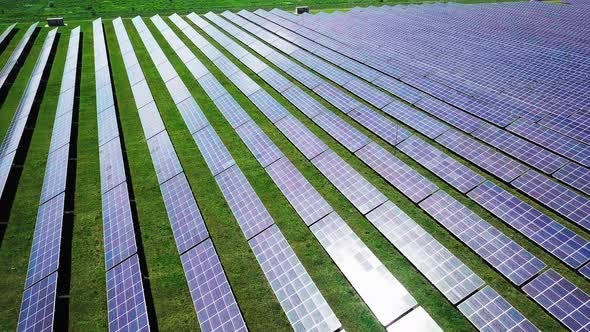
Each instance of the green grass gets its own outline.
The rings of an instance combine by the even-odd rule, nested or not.
[[[113,18],[118,16],[129,17],[137,15],[171,14],[175,12],[183,14],[191,12],[204,13],[210,11],[220,12],[226,10],[232,10],[266,8],[266,9],[279,8],[294,10],[295,6],[308,5],[313,9],[327,9],[331,10],[361,6],[392,4],[401,4],[431,2],[435,1],[411,0],[317,0],[313,2],[302,0],[218,0],[213,2],[206,0],[158,0],[148,1],[124,0],[0,0],[0,21],[12,22],[16,20],[21,21],[28,21],[35,19],[43,20],[48,17],[57,16],[63,16],[66,20],[94,18],[100,16],[107,18]],[[464,3],[512,1],[515,0],[457,0]]]
[[[91,21],[73,21],[62,32],[17,190],[6,232],[0,248],[0,289],[9,290],[0,299],[0,331],[15,330],[37,213],[39,200],[70,29],[82,25],[83,36],[69,304],[69,326],[72,331],[99,331],[108,329]],[[147,80],[198,203],[229,280],[251,331],[289,331],[289,323],[130,20],[123,20]],[[111,21],[104,20],[114,84],[148,275],[146,275],[159,330],[198,330],[198,325]],[[156,39],[226,145],[316,284],[348,331],[382,330],[381,326],[287,201],[147,17],[143,17]],[[317,170],[276,128],[167,18],[163,18],[398,280],[401,282],[445,330],[473,331],[472,325]],[[214,42],[206,34],[194,27],[390,199],[543,330],[554,331],[564,329],[537,305],[351,153],[352,155],[295,108],[284,98]],[[343,118],[488,221],[587,292],[590,292],[590,284],[564,265],[425,169],[348,118]],[[130,0],[107,2],[93,1],[99,15],[124,17],[135,13],[207,11],[204,2],[157,1],[128,8]],[[4,136],[27,82],[48,29],[42,28],[6,99],[0,107],[0,137]],[[0,20],[12,20],[20,15],[29,21],[41,12],[46,16],[67,8],[71,16],[85,18],[93,15],[83,2],[60,1],[46,11],[47,2],[26,1],[35,5],[21,8],[22,1]],[[26,29],[24,23],[0,56],[0,66],[4,64]],[[357,4],[377,4],[372,1],[349,1],[321,2],[327,8],[349,8]],[[505,185],[500,185],[567,226],[576,227]],[[296,2],[250,2],[246,8],[279,6],[290,9]],[[218,1],[218,7],[240,8],[242,1]],[[8,11],[5,0],[0,0],[0,8]],[[330,110],[339,115],[335,108],[320,100]],[[588,234],[577,227],[577,232],[588,239]],[[452,153],[435,143],[435,146],[452,155]],[[490,180],[490,175],[475,169]],[[455,155],[460,162],[469,164]]]

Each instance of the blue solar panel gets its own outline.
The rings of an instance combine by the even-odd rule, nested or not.
[[[438,191],[420,203],[420,207],[453,234],[473,250],[514,284],[521,285],[542,270],[546,265],[540,260],[526,250],[459,202],[443,191]]]
[[[412,136],[407,139],[398,145],[399,149],[423,166],[463,193],[467,192],[472,189],[485,180],[482,176],[473,171],[466,166],[460,163],[425,141],[416,136]]]
[[[390,144],[396,145],[411,135],[408,131],[378,113],[363,105],[361,105],[349,113],[348,115],[364,127],[372,132]]]
[[[425,94],[395,79],[383,75],[376,79],[373,83],[401,99],[411,104],[413,104],[425,96]]]
[[[213,128],[209,126],[193,134],[193,138],[198,146],[200,151],[208,166],[214,176],[220,173],[235,164],[235,161]]]
[[[69,143],[70,142],[72,118],[73,112],[69,112],[61,116],[56,117],[54,123],[52,131],[52,136],[50,146],[50,152],[54,151]]]
[[[274,69],[269,67],[258,74],[267,83],[275,89],[280,93],[281,93],[293,86],[293,83],[280,74]]]
[[[107,271],[130,256],[137,252],[135,237],[133,220],[127,187],[127,183],[123,183],[102,195],[102,209],[104,230],[105,262]]]
[[[250,240],[250,245],[263,271],[288,318],[294,330],[299,331],[315,330],[320,331],[337,331],[341,325],[329,306],[286,240],[276,225],[274,225]]]
[[[285,135],[290,142],[294,144],[297,149],[308,159],[312,159],[328,149],[328,146],[314,134],[296,118],[294,116],[290,115],[275,124],[278,129]]]
[[[161,132],[165,130],[165,127],[156,104],[153,101],[138,110],[138,112],[146,140]]]
[[[437,142],[466,159],[505,181],[510,182],[528,170],[528,167],[510,158],[479,142],[465,134],[463,134],[456,130],[449,130],[436,139]]]
[[[30,255],[26,281],[25,286],[29,287],[58,269],[62,236],[65,194],[60,195],[55,197],[39,207],[31,251]]]
[[[562,323],[571,331],[586,331],[590,325],[590,296],[566,279],[553,270],[549,270],[544,273],[523,287],[524,292]]]
[[[515,135],[496,127],[486,124],[472,134],[487,143],[544,172],[551,174],[566,164],[567,160],[543,148],[526,141],[520,138]]]
[[[106,276],[107,290],[107,300],[109,323],[109,331],[150,331],[149,324],[141,273],[137,254],[131,257],[107,272]]]
[[[578,268],[590,259],[590,243],[576,234],[508,192],[488,181],[471,191],[468,196],[518,231],[567,264],[572,267]]]
[[[23,296],[19,317],[17,329],[18,332],[49,332],[53,330],[57,285],[58,274],[55,272],[31,287],[25,290]]]
[[[240,126],[251,119],[250,117],[237,102],[229,93],[228,93],[214,100],[214,103],[234,129]]]
[[[286,73],[305,86],[309,89],[314,89],[324,82],[321,78],[298,65],[291,65],[286,71]],[[323,87],[320,91],[323,91]]]
[[[520,331],[527,332],[540,331],[533,324],[492,288],[487,286],[469,298],[458,306],[459,310],[463,313],[476,328],[481,331]]]
[[[318,114],[328,111],[323,105],[301,89],[297,86],[293,86],[282,93],[283,96],[309,118],[312,118]]]
[[[465,132],[470,133],[482,126],[483,122],[480,120],[436,99],[429,97],[424,97],[415,104],[418,107],[430,114],[460,129]]]
[[[116,112],[114,105],[104,110],[97,115],[98,131],[98,137],[99,147],[119,136],[119,131]]]
[[[330,112],[324,112],[313,118],[313,121],[346,148],[353,153],[369,143],[371,140],[354,127],[338,116]]]
[[[61,147],[61,148],[50,153],[47,160],[43,185],[40,200],[40,205],[66,190],[66,185],[70,146],[68,144]]]
[[[176,105],[190,133],[192,134],[201,129],[209,125],[209,123],[204,114],[201,110],[199,106],[196,102],[193,97],[189,97]]]
[[[335,107],[346,114],[362,104],[356,100],[343,91],[328,83],[324,83],[313,89],[313,91]]]
[[[554,172],[554,177],[587,194],[590,195],[590,170],[577,164],[573,163],[569,163],[555,173]]]
[[[274,162],[283,156],[283,154],[279,149],[262,130],[255,122],[251,121],[239,127],[236,131],[255,157],[263,167],[266,167]]]
[[[530,170],[512,182],[514,186],[545,205],[556,211],[585,229],[590,231],[590,200],[561,185],[547,177],[533,170]]]
[[[405,195],[409,197],[414,202],[418,202],[438,190],[438,187],[428,179],[400,160],[393,154],[383,148],[376,143],[372,142],[356,152],[356,155],[372,169]]]
[[[271,122],[275,123],[280,120],[289,115],[289,111],[285,108],[279,103],[267,92],[263,88],[254,93],[248,97],[260,110]]]
[[[331,206],[297,169],[287,158],[282,158],[267,167],[267,171],[275,183],[291,204],[299,215],[308,226],[325,216],[333,211]]]
[[[161,190],[167,212],[179,253],[183,253],[208,237],[209,235],[191,189],[183,172],[172,178],[161,185]]]
[[[250,239],[274,223],[272,218],[237,165],[235,165],[215,177],[220,188],[227,202],[243,232],[246,238]]]
[[[582,275],[588,279],[590,279],[590,263],[587,263],[587,264],[580,268],[579,271]]]
[[[364,214],[372,210],[387,200],[385,196],[359,173],[349,165],[340,157],[335,152],[328,150],[312,160],[312,163],[319,169],[321,173],[329,179],[336,187],[360,212]]]
[[[359,97],[363,99],[372,105],[380,109],[391,103],[394,99],[385,93],[374,87],[358,79],[353,79],[343,86],[343,87]]]
[[[200,325],[202,331],[248,331],[227,279],[220,261],[210,239],[203,242],[181,256],[182,263],[195,309],[197,314]]]
[[[99,147],[101,182],[102,193],[106,192],[123,182],[126,181],[126,176],[121,147],[119,139],[114,139]]]
[[[183,171],[182,167],[179,161],[171,141],[166,130],[154,136],[147,141],[148,146],[157,177],[160,184],[168,180]]]
[[[228,77],[234,84],[244,95],[249,96],[255,92],[261,89],[260,85],[259,85],[246,74],[241,71],[235,73]]]

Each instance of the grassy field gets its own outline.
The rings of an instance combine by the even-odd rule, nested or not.
[[[30,21],[34,19],[43,19],[54,16],[64,16],[66,20],[86,18],[93,18],[99,16],[114,18],[118,16],[129,17],[137,15],[147,16],[146,15],[196,12],[201,13],[212,11],[266,8],[281,8],[291,10],[300,5],[307,5],[314,9],[333,9],[351,8],[355,6],[361,6],[408,3],[435,2],[435,0],[319,0],[311,2],[303,0],[253,0],[249,1],[243,0],[219,0],[215,1],[201,0],[155,0],[149,1],[125,0],[0,0],[0,21],[9,22],[16,21]],[[511,1],[515,0],[458,0],[454,2],[490,2]]]
[[[70,29],[80,25],[83,28],[68,324],[71,331],[102,331],[108,329],[106,301],[92,30],[88,18],[99,15],[113,17],[140,14],[283,6],[285,9],[304,2],[258,1],[216,1],[216,8],[207,7],[207,1],[174,0],[139,2],[135,0],[120,1],[0,1],[3,21],[29,21],[35,18],[61,14],[80,19],[71,21],[69,27],[61,28],[54,61],[39,105],[38,119],[32,128],[31,143],[26,155],[5,235],[0,245],[0,289],[6,290],[0,299],[0,331],[15,330],[35,223]],[[124,146],[147,272],[145,282],[158,321],[153,322],[160,331],[198,331],[198,325],[111,21],[104,21]],[[285,331],[291,328],[227,205],[129,18],[123,20],[161,114],[201,210],[239,304],[251,331]],[[188,87],[347,331],[383,331],[379,323],[241,140],[147,17],[143,19]],[[281,133],[166,17],[165,20],[253,119],[344,219],[391,272],[411,293],[445,331],[471,331],[475,329],[317,170]],[[468,248],[307,118],[284,98],[211,39],[205,37],[249,75],[330,147],[544,331],[558,331],[564,328]],[[399,151],[395,155],[453,196],[587,292],[590,291],[587,281]],[[12,116],[26,85],[48,29],[42,27],[4,102],[0,105],[0,137],[4,137]],[[347,8],[357,5],[396,3],[401,1],[321,1],[316,7]],[[3,66],[26,29],[23,24],[0,56],[0,67]],[[512,188],[501,186],[571,228],[572,224],[517,193]],[[390,151],[395,149],[348,118],[343,119]],[[336,114],[341,114],[306,88],[294,82]],[[454,154],[434,142],[434,145],[451,155]],[[475,169],[490,180],[490,175]],[[465,164],[469,163],[457,156],[453,156]],[[208,36],[194,25],[201,35]],[[7,24],[0,24],[1,31]]]

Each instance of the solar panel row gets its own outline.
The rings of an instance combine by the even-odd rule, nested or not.
[[[453,265],[448,264],[441,268],[436,272],[445,271],[445,269],[453,269],[446,271],[451,271],[458,268],[457,267],[463,266],[465,269],[459,269],[460,273],[448,273],[452,277],[442,282],[438,282],[435,275],[431,273],[431,280],[438,283],[437,287],[450,296],[454,296],[454,298],[458,301],[462,298],[469,295],[479,287],[478,280],[481,282],[481,279],[477,278],[470,270],[459,262],[455,262],[457,263]],[[207,14],[208,18],[217,23],[216,16],[212,14]],[[376,225],[380,230],[384,230],[387,228],[383,225]],[[390,202],[387,202],[376,209],[375,211],[380,209],[387,204],[394,204]],[[200,19],[196,20],[192,20],[197,24],[202,21]],[[454,288],[454,294],[450,294],[452,288]],[[346,174],[345,178],[350,178],[350,175]],[[423,273],[428,270],[423,267]],[[277,125],[286,120],[281,120],[277,124]],[[323,155],[329,153],[328,151],[321,154]],[[414,258],[415,262],[419,259]],[[315,160],[320,157],[315,157],[314,160]],[[445,281],[449,283],[445,285]],[[238,35],[237,37],[241,39]],[[434,253],[436,256],[436,251]],[[207,30],[211,30],[210,28]]]
[[[313,224],[312,231],[332,256],[337,265],[341,267],[345,275],[384,325],[386,325],[410,308],[406,302],[400,304],[399,297],[406,299],[409,295],[403,288],[352,231],[340,217],[334,213],[331,207],[295,167],[288,159],[283,157],[280,151],[256,124],[252,121],[244,110],[234,101],[230,110],[223,107],[230,103],[218,104],[221,112],[231,123],[231,119],[237,117],[248,121],[237,128],[237,132],[289,201],[308,226]],[[357,262],[350,261],[338,254],[338,249],[331,248],[330,243],[340,242],[340,250],[354,251],[361,261]],[[338,230],[345,230],[347,236],[356,239],[352,242],[337,238],[330,241],[327,237],[338,236]],[[325,227],[321,229],[315,228],[318,223],[328,223],[328,219],[333,229]],[[371,262],[373,268],[367,269],[363,268],[366,262]],[[379,290],[372,287],[375,283],[381,285]],[[176,42],[169,34],[168,42]],[[236,69],[233,75],[244,73]],[[248,94],[249,89],[241,89],[244,94]],[[383,298],[392,299],[387,303],[383,302]],[[233,98],[227,93],[226,98]],[[261,89],[257,84],[255,89]],[[325,217],[329,212],[331,217]],[[412,298],[409,303],[414,303]]]
[[[98,126],[99,130],[99,153],[101,180],[103,226],[104,238],[108,317],[109,331],[125,331],[129,330],[150,331],[150,326],[143,285],[140,263],[137,253],[136,237],[128,188],[127,177],[124,161],[122,143],[119,131],[116,106],[114,100],[109,61],[102,19],[93,20],[94,61],[95,69]]]
[[[193,134],[194,139],[210,170],[215,177],[221,190],[245,236],[251,243],[270,231],[274,221],[235,162],[212,126],[208,125]],[[293,326],[297,327],[318,324],[326,324],[329,320],[333,320],[340,325],[323,298],[316,288],[316,294],[305,293],[315,287],[304,269],[298,269],[291,275],[273,282],[270,272],[273,267],[264,265],[259,261],[263,269]],[[253,135],[252,128],[247,125],[253,123],[241,108],[214,77],[200,62],[160,17],[156,15],[151,20],[173,48],[185,49],[185,66],[195,62],[202,70],[197,73],[193,71],[193,76],[198,80],[208,95],[231,121],[237,130],[245,135]],[[255,137],[250,137],[250,145],[256,144],[258,153],[257,157],[267,160],[274,159],[278,150],[270,141],[260,142]],[[288,294],[281,290],[297,281],[307,278],[311,283],[309,290],[299,289],[293,294]],[[206,51],[208,55],[214,59],[221,58],[221,53],[211,46]],[[294,311],[292,306],[296,306],[297,297],[307,304]],[[272,241],[283,241],[288,246],[285,240],[277,229],[278,234]],[[295,256],[291,264],[300,264]],[[251,87],[242,86],[245,90],[252,92]],[[261,130],[254,135],[264,135]],[[317,304],[318,308],[309,307]],[[203,42],[204,47],[209,43]],[[309,299],[315,299],[315,303]]]
[[[38,91],[54,42],[57,30],[53,29],[47,35],[35,64],[35,68],[31,74],[25,90],[17,107],[0,147],[0,168],[2,172],[0,176],[0,200],[7,194],[6,185],[17,151],[20,146],[24,131],[32,108],[37,96]],[[0,74],[0,89],[15,64],[19,59],[23,49],[36,28],[37,24],[35,22],[27,31],[20,42]]]
[[[40,202],[37,215],[25,286],[17,331],[48,331],[53,329],[53,321],[56,297],[57,279],[62,238],[66,183],[69,153],[69,134],[67,140],[60,146],[56,147],[52,142],[46,168]],[[27,119],[43,73],[56,37],[57,29],[53,29],[49,32],[43,45],[31,76],[40,78],[30,81],[17,110],[23,118]],[[79,39],[80,27],[72,30],[70,37],[70,43],[79,46]],[[77,61],[78,47],[72,53],[68,52],[68,61]],[[58,136],[61,128],[54,126],[52,137]],[[62,80],[68,79],[65,72]],[[58,98],[65,98],[62,93]],[[27,104],[28,110],[22,107]],[[58,123],[59,116],[54,122]]]
[[[136,60],[135,52],[120,18],[113,21],[120,48],[128,50],[123,57],[132,90],[156,173],[160,183],[160,188],[190,291],[194,306],[201,328],[205,330],[246,330],[245,324],[218,257],[191,189],[179,161],[143,73]],[[150,54],[154,63],[159,62],[156,68],[168,86],[175,86],[174,79],[179,77],[147,29],[142,29],[145,25],[140,18],[134,18],[133,22],[145,46],[150,48]],[[174,100],[180,103],[188,99],[187,96]]]
[[[398,145],[399,148],[427,168],[432,171],[463,192],[467,192],[483,182],[484,178],[474,172],[465,166],[457,162],[448,156],[419,138],[415,137],[411,137]],[[246,14],[242,11],[242,16],[251,17],[252,14]],[[476,200],[481,205],[489,209],[487,205],[481,204],[481,202]],[[499,166],[506,166],[506,164],[496,163]],[[228,13],[227,17],[237,17]],[[517,172],[511,176],[516,176]],[[523,204],[526,203],[519,201]]]
[[[17,45],[9,58],[0,72],[0,90],[3,89],[6,82],[9,76],[13,73],[14,69],[19,61],[23,61],[21,57],[34,32],[36,31],[39,21],[31,25],[27,30]],[[3,39],[5,37],[3,33]]]
[[[11,33],[16,25],[16,23],[14,23],[10,25],[0,34],[0,45],[4,46],[0,49],[0,52],[4,51],[4,50],[6,47],[6,45],[2,45],[6,39]]]

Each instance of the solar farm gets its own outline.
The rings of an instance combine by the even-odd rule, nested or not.
[[[297,14],[285,9],[203,11],[80,20],[55,29],[40,22],[0,23],[0,300],[0,331],[197,331],[590,331],[590,2],[573,0],[563,3],[534,1],[475,4],[442,3],[370,6]]]

